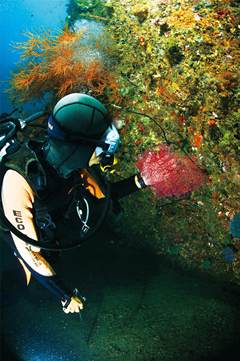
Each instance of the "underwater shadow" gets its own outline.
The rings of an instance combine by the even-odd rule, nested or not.
[[[238,360],[240,355],[239,350],[237,345],[232,345],[234,346],[225,347],[227,348],[222,349],[222,351],[217,354],[207,357],[200,358],[199,361],[226,361],[226,360],[230,361],[234,361]]]
[[[5,337],[6,336],[2,335],[0,337],[0,357],[1,361],[24,361],[23,359],[18,357],[12,349],[10,348],[5,339]]]
[[[3,241],[1,245],[1,249],[2,257],[0,267],[1,276],[0,299],[0,303],[2,310],[4,310],[11,306],[16,305],[24,296],[26,288],[26,280],[24,272],[20,264],[17,259],[13,254],[10,248]]]

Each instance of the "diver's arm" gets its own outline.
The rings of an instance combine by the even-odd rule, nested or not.
[[[136,192],[137,191],[146,187],[146,185],[143,180],[140,174],[136,174],[124,179],[117,182],[111,183],[110,190],[112,200],[113,199],[119,199],[129,195]]]
[[[34,195],[32,189],[24,178],[17,172],[13,170],[8,170],[4,176],[2,186],[2,202],[5,215],[12,224],[15,227],[20,231],[29,237],[37,241],[37,235],[33,220],[33,211]],[[15,248],[17,257],[21,260],[21,264],[26,267],[37,280],[56,295],[60,299],[65,299],[69,296],[69,292],[58,278],[50,264],[48,263],[40,253],[40,248],[28,245],[11,232],[11,234]]]
[[[146,187],[147,186],[144,181],[141,175],[139,173],[114,183],[109,183],[110,187],[110,195],[113,200],[117,200]],[[101,189],[95,179],[94,179],[92,174],[85,170],[80,171],[80,175],[83,180],[85,188],[94,196],[99,199],[103,198],[106,196],[102,193]],[[94,170],[94,167],[92,165],[91,170]]]

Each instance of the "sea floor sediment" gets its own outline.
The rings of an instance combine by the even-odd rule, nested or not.
[[[2,361],[9,360],[35,361],[56,361],[180,361],[233,360],[240,359],[240,351],[238,347],[240,336],[240,313],[239,294],[227,288],[221,282],[206,278],[174,266],[163,257],[152,254],[148,251],[127,248],[110,239],[100,237],[90,241],[76,250],[62,254],[57,264],[58,272],[72,288],[76,287],[87,299],[86,306],[80,317],[76,314],[66,315],[61,309],[60,303],[45,289],[34,280],[27,289],[25,285],[24,275],[14,256],[5,244],[1,245],[1,269],[2,273],[1,292],[1,309]]]

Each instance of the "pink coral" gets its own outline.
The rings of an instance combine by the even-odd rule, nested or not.
[[[180,196],[197,189],[206,182],[206,176],[203,171],[199,168],[193,160],[186,156],[182,156],[172,152],[168,146],[164,145],[160,145],[157,150],[151,151],[145,151],[139,158],[136,163],[136,165],[147,184],[149,184],[158,197]]]

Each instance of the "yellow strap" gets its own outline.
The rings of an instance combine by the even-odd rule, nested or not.
[[[110,174],[111,174],[115,173],[116,169],[115,168],[118,163],[118,159],[114,156],[113,163],[111,164],[107,164],[104,166],[100,164],[100,169],[103,171],[101,172],[106,172]]]
[[[23,268],[25,272],[27,285],[28,286],[30,282],[31,278],[31,273],[24,263],[19,257],[18,259]]]
[[[103,192],[101,190],[99,186],[95,180],[86,170],[82,170],[80,173],[80,174],[84,181],[85,188],[95,197],[99,199],[105,198],[105,196]]]

